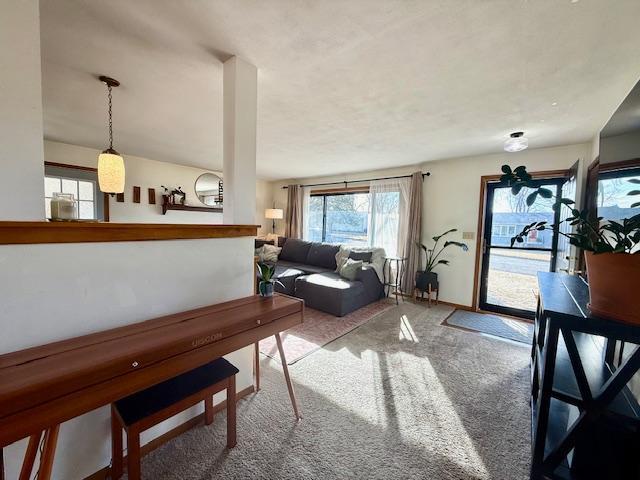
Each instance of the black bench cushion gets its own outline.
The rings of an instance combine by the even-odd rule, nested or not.
[[[125,424],[129,426],[153,414],[163,410],[187,397],[230,377],[238,373],[238,369],[224,358],[220,358],[214,361],[124,398],[115,402],[116,407]]]

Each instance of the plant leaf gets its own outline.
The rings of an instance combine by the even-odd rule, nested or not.
[[[501,170],[503,173],[507,174],[511,174],[512,172],[510,166],[505,164],[506,165],[502,165]]]
[[[547,199],[552,197],[553,195],[552,191],[546,188],[539,187],[538,192],[542,197]]]
[[[526,202],[528,206],[532,206],[535,202],[537,198],[538,193],[539,192],[535,191],[528,195]]]

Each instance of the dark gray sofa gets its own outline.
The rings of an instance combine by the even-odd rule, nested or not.
[[[307,306],[341,317],[383,297],[384,289],[373,267],[365,265],[354,282],[341,277],[336,271],[336,256],[340,246],[317,243],[313,243],[295,239],[285,239],[276,267],[275,277],[283,284],[274,286],[276,291],[304,299]]]

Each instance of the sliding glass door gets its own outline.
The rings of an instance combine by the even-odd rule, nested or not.
[[[511,238],[521,231],[524,226],[534,222],[545,221],[552,224],[558,221],[558,210],[554,208],[555,199],[545,199],[539,196],[534,204],[528,205],[526,199],[531,190],[525,188],[517,195],[512,195],[511,188],[498,183],[489,183],[487,187],[487,202],[485,208],[485,222],[480,291],[480,309],[527,318],[533,318],[536,307],[537,281],[537,271],[555,271],[557,259],[558,237],[552,230],[532,231],[522,243],[517,243],[510,249]],[[565,179],[539,181],[538,184],[551,190],[555,197],[559,192]]]

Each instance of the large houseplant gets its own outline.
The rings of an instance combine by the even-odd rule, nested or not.
[[[530,232],[551,229],[558,234],[565,236],[571,244],[583,250],[585,254],[590,295],[589,308],[595,315],[624,322],[636,324],[640,323],[640,310],[637,306],[637,297],[640,286],[640,250],[640,214],[618,221],[608,220],[604,222],[602,217],[591,218],[587,211],[574,208],[574,201],[566,198],[555,197],[554,210],[565,204],[570,214],[555,224],[550,224],[546,221],[534,222],[525,226],[522,231],[511,239],[511,246],[523,242]],[[554,197],[551,190],[535,184],[523,165],[512,170],[508,165],[503,165],[501,181],[510,187],[513,194],[517,196],[525,187],[530,189],[526,202],[530,207],[540,197],[549,199]],[[559,227],[565,222],[574,228],[569,232],[563,232]],[[640,190],[633,190],[628,195],[640,195]],[[630,205],[634,208],[640,206],[640,201]],[[633,179],[629,182],[640,184],[639,180]]]
[[[440,240],[447,235],[457,231],[457,229],[451,229],[439,235],[432,237],[434,245],[430,248],[423,244],[418,245],[425,253],[425,269],[416,273],[416,288],[422,292],[427,292],[430,284],[432,290],[438,290],[438,278],[437,274],[433,269],[439,265],[449,265],[449,260],[440,258],[443,252],[448,248],[452,246],[459,247],[464,251],[468,251],[468,246],[464,243],[450,240],[446,241],[438,248]]]

